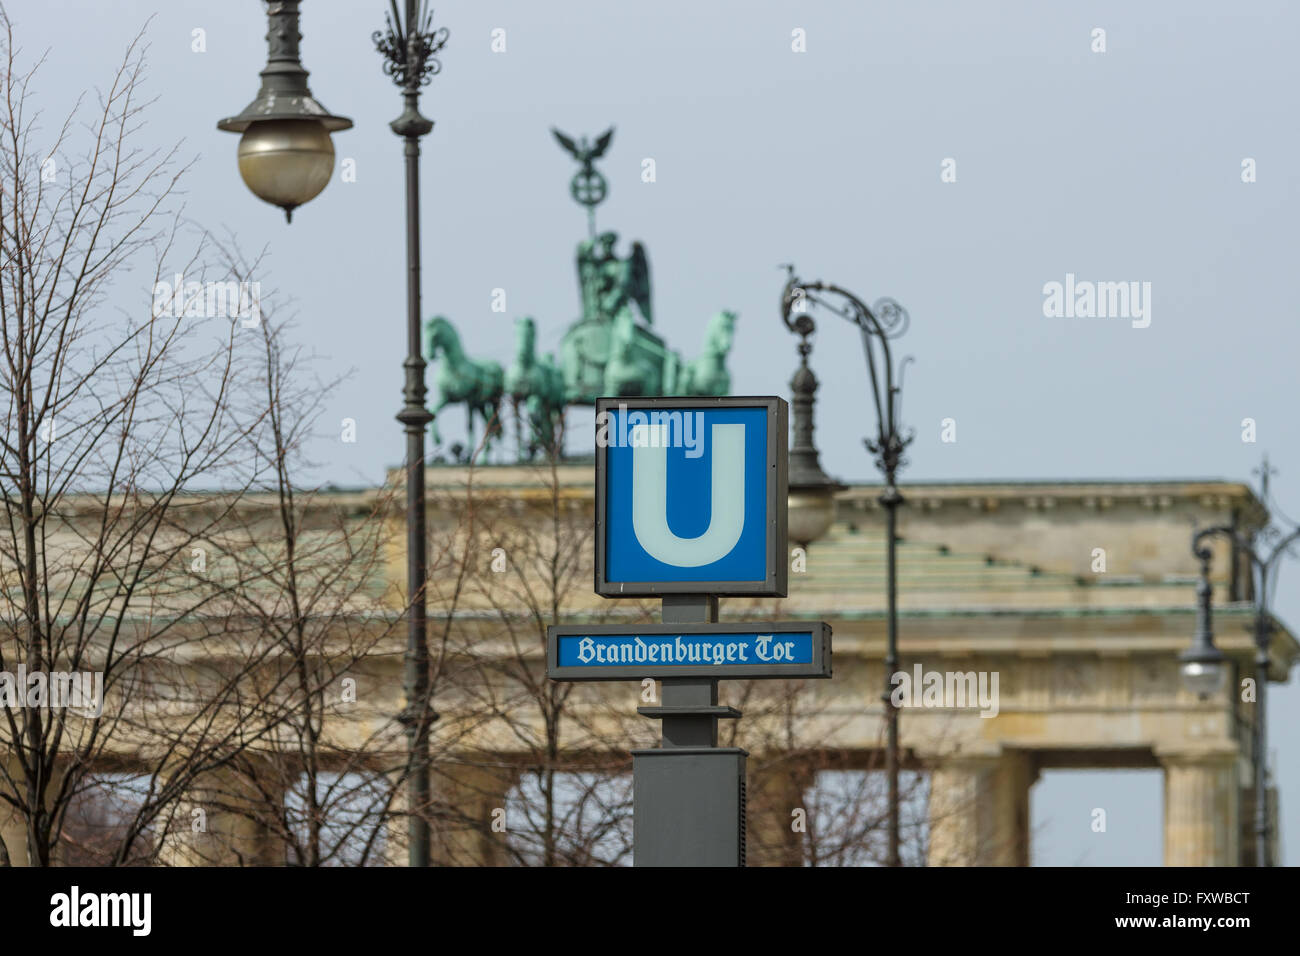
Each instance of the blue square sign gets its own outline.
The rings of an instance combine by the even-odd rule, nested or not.
[[[787,591],[786,542],[787,474],[787,405],[778,397],[598,399],[596,409],[596,592],[607,597],[697,593],[720,595],[785,596]]]

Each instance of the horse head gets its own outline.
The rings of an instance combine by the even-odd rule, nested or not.
[[[458,351],[459,339],[454,327],[444,316],[439,315],[427,320],[425,324],[426,357],[430,359],[436,359],[440,351],[445,351],[449,356],[453,355]]]
[[[709,325],[706,335],[705,349],[708,354],[721,358],[725,357],[732,347],[734,340],[734,327],[737,316],[735,312],[725,310],[715,314]]]

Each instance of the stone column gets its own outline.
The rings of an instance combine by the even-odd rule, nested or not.
[[[754,770],[754,760],[748,773],[746,801],[747,840],[746,853],[748,866],[802,866],[804,862],[804,844],[808,831],[806,791],[812,782],[806,768],[791,761],[777,758]],[[801,822],[793,811],[801,811],[803,815]],[[793,828],[800,821],[801,830]]]
[[[459,763],[439,762],[433,769],[431,785],[434,805],[431,816],[431,862],[437,866],[488,866],[505,865],[510,860],[506,848],[511,821],[505,811],[508,794],[518,778],[518,770],[502,765],[498,757],[484,756],[481,763]],[[500,821],[496,830],[492,827],[496,821]]]
[[[939,758],[930,774],[928,864],[934,866],[1029,866],[1029,789],[1038,777],[1030,754],[1022,751],[1007,751],[998,756],[968,756]]]
[[[7,803],[0,803],[0,837],[4,842],[10,858],[10,866],[25,867],[31,865],[27,845],[28,816]],[[21,799],[26,800],[26,775],[23,767],[16,757],[6,757],[9,777],[19,792]],[[56,767],[52,778],[45,787],[45,807],[50,808],[62,780],[62,767]],[[57,844],[51,848],[51,865],[61,865],[60,849]],[[11,790],[9,785],[5,784],[6,792]]]
[[[27,821],[25,815],[7,803],[0,802],[0,839],[4,842],[12,866],[28,866],[27,842]],[[13,760],[9,760],[8,772],[16,787],[22,788],[24,779],[21,767]],[[6,784],[6,792],[11,788]]]
[[[166,866],[282,866],[286,864],[286,844],[274,827],[289,781],[270,764],[259,768],[256,785],[248,777],[249,772],[224,769],[205,774],[190,787],[172,817],[163,838],[159,859]]]
[[[1220,750],[1157,754],[1164,769],[1164,862],[1166,866],[1236,866],[1239,862],[1239,786],[1236,750]]]

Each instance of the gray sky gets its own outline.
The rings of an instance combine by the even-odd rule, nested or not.
[[[649,247],[658,330],[689,358],[700,350],[704,319],[723,307],[740,313],[731,365],[735,394],[786,394],[795,351],[776,314],[784,261],[872,299],[889,294],[911,311],[904,417],[918,432],[904,480],[1216,477],[1245,481],[1267,449],[1278,500],[1300,517],[1300,421],[1293,415],[1298,345],[1294,287],[1299,7],[1281,2],[1042,3],[834,2],[438,3],[435,19],[452,30],[443,69],[422,100],[436,124],[423,158],[424,313],[450,316],[471,355],[510,359],[514,317],[535,316],[542,350],[553,349],[579,309],[572,255],[586,222],[566,191],[573,163],[550,139],[549,126],[588,136],[618,125],[604,169],[611,187],[598,223]],[[152,13],[149,89],[158,95],[147,135],[199,160],[187,181],[188,214],[204,227],[232,230],[249,252],[266,246],[272,284],[297,301],[300,331],[328,358],[326,370],[357,370],[331,398],[327,420],[356,419],[357,443],[323,442],[315,451],[339,484],[373,482],[398,461],[404,298],[401,142],[387,129],[400,104],[369,39],[388,6],[380,0],[304,0],[303,55],[317,99],[358,124],[335,138],[337,156],[357,161],[357,183],[334,182],[289,225],[245,190],[235,167],[236,138],[213,125],[251,101],[265,56],[262,4],[187,0],[8,0],[26,51],[51,50],[36,91],[54,121],[82,90],[106,81],[130,38]],[[1053,775],[1035,790],[1035,824],[1049,834],[1037,862],[1160,863],[1160,841],[1122,836],[1153,830],[1160,808],[1142,774]],[[874,477],[859,439],[873,427],[855,332],[823,321],[813,363],[823,383],[817,433],[827,471],[847,480]],[[1044,318],[1042,286],[1069,273],[1082,280],[1151,282],[1151,320]],[[1300,859],[1299,693],[1293,685],[1274,691],[1269,719],[1282,784],[1284,860]],[[1300,627],[1299,567],[1284,567],[1276,610]],[[1083,791],[1078,807],[1109,806],[1110,835],[1099,839],[1068,797]],[[1241,442],[1242,418],[1258,421],[1258,444]],[[956,418],[958,442],[940,442],[940,421]],[[491,53],[491,30],[505,28],[507,53]],[[508,312],[490,311],[492,289],[506,289]],[[643,158],[656,160],[657,182],[639,181]],[[940,182],[943,159],[956,159],[957,182]],[[1240,181],[1245,157],[1256,159],[1258,182]],[[1106,29],[1106,53],[1091,52],[1093,28]],[[193,29],[206,30],[206,53],[191,52]],[[806,53],[791,52],[793,29],[806,30]]]

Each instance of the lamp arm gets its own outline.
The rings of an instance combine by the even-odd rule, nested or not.
[[[1242,537],[1236,529],[1228,525],[1217,525],[1194,531],[1191,549],[1194,556],[1207,566],[1212,557],[1212,553],[1209,548],[1202,543],[1206,538],[1214,536],[1221,536],[1229,538],[1236,546],[1240,550],[1246,553],[1252,562],[1257,565],[1262,564],[1250,543]]]
[[[1300,527],[1297,527],[1279,541],[1272,550],[1264,563],[1271,567],[1279,556],[1286,552],[1288,548],[1298,541],[1300,541]]]
[[[819,281],[804,283],[799,280],[792,266],[787,265],[788,279],[782,293],[782,319],[789,329],[807,338],[815,329],[812,319],[805,313],[792,320],[797,290],[802,290],[804,301],[810,301],[845,319],[858,327],[862,336],[864,353],[870,377],[872,395],[877,414],[879,442],[882,447],[887,447],[889,436],[896,431],[895,404],[895,391],[892,357],[887,333],[869,307],[853,293],[836,285]],[[883,394],[872,341],[873,337],[879,340],[884,364],[884,388]],[[840,307],[825,299],[809,294],[815,292],[822,292],[842,298],[847,305]]]

